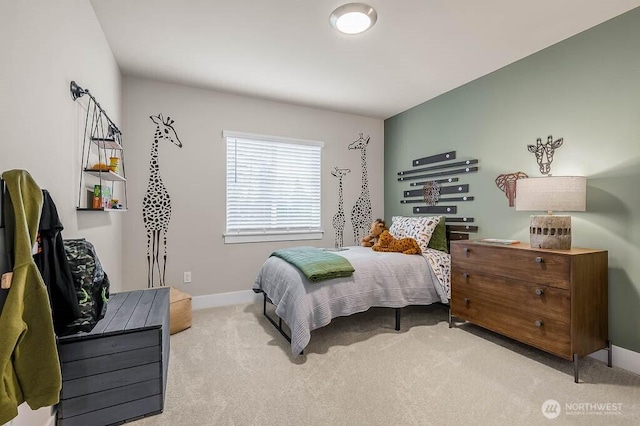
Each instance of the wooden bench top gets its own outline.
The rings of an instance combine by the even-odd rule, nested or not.
[[[82,332],[70,335],[58,337],[58,343],[63,344],[74,342],[80,340],[91,339],[111,335],[127,333],[147,329],[161,328],[167,312],[170,291],[169,287],[115,293],[111,294],[107,306],[107,310],[104,318],[100,320],[90,332]]]

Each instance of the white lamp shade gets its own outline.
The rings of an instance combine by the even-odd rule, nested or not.
[[[586,177],[576,176],[550,176],[545,177],[518,179],[516,182],[516,210],[523,211],[586,211]]]

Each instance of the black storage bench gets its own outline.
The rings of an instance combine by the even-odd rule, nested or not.
[[[116,424],[163,412],[167,377],[170,346],[169,331],[169,287],[111,294],[105,317],[99,321],[91,332],[58,337],[58,348],[62,371],[63,384],[57,411],[57,425],[90,425],[95,426]]]

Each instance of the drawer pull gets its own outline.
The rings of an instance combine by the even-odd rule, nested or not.
[[[469,298],[464,298],[465,307],[466,306],[468,307],[470,300]]]
[[[469,278],[469,273],[465,272],[463,272],[462,275],[464,278]]]
[[[464,253],[469,253],[471,251],[470,248],[466,247],[464,247],[463,250]]]
[[[536,289],[535,292],[536,295],[541,296],[544,294],[544,289]]]
[[[534,323],[536,327],[542,327],[543,325],[543,321],[541,320],[536,320]]]
[[[536,257],[535,260],[535,262],[539,263],[543,263],[544,261],[545,260],[541,257]]]

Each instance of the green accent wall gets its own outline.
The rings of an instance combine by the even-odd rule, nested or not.
[[[470,195],[476,198],[471,202],[458,202],[458,216],[474,217],[480,231],[471,238],[509,238],[528,242],[529,212],[521,212],[509,207],[507,198],[494,181],[499,174],[522,171],[532,177],[541,176],[534,155],[527,150],[527,144],[535,144],[537,138],[564,138],[564,144],[556,150],[551,169],[553,175],[579,175],[587,177],[587,212],[572,213],[573,246],[604,249],[609,251],[609,322],[610,338],[614,345],[640,352],[640,7],[397,115],[385,120],[385,219],[390,222],[392,215],[412,215],[412,204],[400,204],[404,190],[409,189],[409,184],[397,182],[397,172],[412,169],[412,160],[452,150],[457,152],[457,160],[478,159],[480,171],[460,177],[460,183],[470,183]]]

